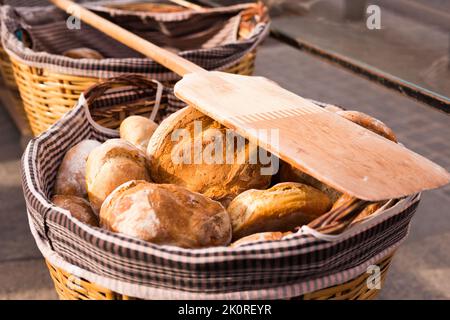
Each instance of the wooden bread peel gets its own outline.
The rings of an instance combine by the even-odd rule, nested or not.
[[[440,187],[450,182],[450,174],[443,168],[423,157],[364,128],[320,107],[264,78],[237,75],[220,72],[209,72],[193,63],[155,45],[76,4],[68,0],[49,0],[70,14],[77,11],[80,15],[81,20],[122,43],[149,57],[183,77],[175,86],[175,94],[180,99],[247,138],[253,140],[288,163],[336,189],[360,199],[374,201],[397,198],[429,189]],[[278,129],[278,144],[272,141],[271,129]],[[268,132],[262,135],[256,132]]]

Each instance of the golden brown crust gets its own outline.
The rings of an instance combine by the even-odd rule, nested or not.
[[[398,142],[395,133],[385,124],[379,120],[372,117],[364,113],[357,111],[339,111],[335,112],[342,117],[347,119],[369,130],[390,140],[394,142]]]
[[[265,188],[270,184],[271,175],[261,175],[261,164],[249,164],[249,145],[247,140],[244,148],[234,151],[234,159],[245,159],[245,163],[236,161],[232,164],[226,164],[206,163],[197,157],[199,148],[204,152],[216,139],[215,133],[220,132],[222,141],[226,141],[225,134],[226,128],[217,122],[193,108],[187,107],[171,115],[162,122],[151,138],[146,152],[150,162],[151,175],[155,182],[162,183],[171,183],[183,186],[192,191],[201,193],[208,197],[225,203],[240,193],[251,188],[260,189]],[[191,136],[172,141],[172,135],[179,127],[187,130]],[[173,155],[181,158],[183,154],[190,154],[191,164],[182,161],[175,163],[171,160]],[[222,158],[225,163],[226,155],[225,148],[222,148]],[[201,123],[201,130],[195,130],[196,124]],[[202,144],[196,143],[202,140]]]
[[[83,140],[67,151],[58,170],[55,185],[55,194],[64,195],[72,195],[84,198],[87,198],[86,183],[85,177],[86,173],[86,161],[91,151],[102,144],[100,142],[93,140]]]
[[[308,223],[329,210],[331,203],[326,194],[310,186],[298,183],[288,182],[284,183],[280,183],[267,190],[249,190],[242,193],[233,200],[228,207],[227,210],[231,218],[233,230],[233,239],[237,239],[254,233],[272,231],[290,231],[298,227]]]
[[[291,232],[264,232],[260,233],[257,233],[246,236],[230,244],[230,247],[237,247],[246,244],[263,241],[273,241],[280,240],[285,236],[293,233]]]
[[[342,194],[342,193],[323,183],[311,176],[293,167],[289,164],[281,160],[280,165],[280,169],[279,176],[280,182],[295,182],[305,184],[313,187],[325,193],[330,199],[333,204]]]
[[[130,116],[123,120],[120,126],[120,137],[125,140],[129,142],[138,148],[145,153],[147,149],[148,143],[152,135],[158,126],[155,122],[149,119],[142,116]]]
[[[97,51],[89,48],[81,47],[82,48],[77,48],[68,50],[63,53],[64,56],[75,59],[85,59],[83,58],[90,59],[103,59],[104,57]]]
[[[150,181],[147,163],[145,156],[141,151],[127,141],[119,139],[110,139],[92,151],[88,157],[86,169],[86,179],[88,195],[89,199],[94,210],[98,212],[105,198],[118,186],[130,180],[145,180]]]
[[[182,187],[169,184],[157,184],[144,181],[130,181],[115,189],[105,201],[100,212],[100,223],[102,227],[115,232],[119,232],[147,241],[164,245],[173,245],[188,248],[198,248],[214,246],[228,245],[231,239],[231,225],[229,216],[221,204],[197,193],[192,192]]]
[[[98,219],[91,207],[89,203],[84,199],[76,196],[68,195],[56,195],[52,197],[52,202],[57,206],[66,210],[70,211],[71,215],[82,222],[89,225],[94,226],[98,226]]]

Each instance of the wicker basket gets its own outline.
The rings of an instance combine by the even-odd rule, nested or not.
[[[9,57],[0,44],[0,73],[4,84],[9,88],[16,90],[18,89],[15,81],[13,69]]]
[[[354,199],[340,207],[325,214],[310,223],[307,227],[328,237],[339,237],[349,231],[355,232],[355,228],[364,231],[389,229],[389,234],[380,235],[377,230],[363,236],[359,235],[359,239],[375,243],[386,241],[389,249],[383,245],[383,249],[369,258],[365,251],[364,256],[368,264],[357,271],[343,271],[346,275],[330,276],[334,279],[342,279],[335,282],[329,279],[321,278],[320,283],[331,283],[316,290],[308,290],[303,293],[290,298],[307,300],[330,299],[373,299],[378,293],[384,281],[394,253],[400,242],[407,234],[408,225],[418,203],[418,198],[414,195],[404,206],[396,209],[396,205],[406,200],[391,200],[386,206],[369,216],[362,219],[358,218],[359,213],[367,206],[367,202]],[[171,90],[163,89],[162,99],[155,99],[148,96],[136,98],[133,88],[141,88],[142,93],[152,84],[142,77],[129,75],[112,79],[93,86],[85,93],[86,102],[81,105],[89,108],[89,112],[84,112],[79,105],[43,135],[35,139],[40,144],[51,143],[51,139],[67,148],[76,141],[68,137],[61,141],[61,131],[71,131],[72,125],[65,122],[76,119],[77,126],[86,122],[80,112],[91,115],[92,119],[103,128],[99,137],[104,140],[113,134],[125,117],[134,114],[149,116],[156,102],[160,103],[157,121],[165,117],[170,111],[167,95]],[[115,288],[104,285],[96,285],[97,281],[88,280],[85,276],[80,276],[68,271],[81,267],[68,258],[64,258],[59,255],[64,254],[67,241],[61,238],[74,233],[74,229],[66,230],[68,222],[63,222],[65,218],[56,212],[47,212],[48,205],[43,206],[46,218],[55,217],[51,225],[43,226],[40,206],[32,206],[39,201],[29,192],[31,183],[24,173],[24,189],[30,216],[30,225],[38,246],[46,258],[49,271],[60,299],[94,299],[119,300],[136,299],[132,296],[118,293]],[[26,152],[22,160],[25,165],[39,166],[41,178],[47,181],[39,188],[45,192],[44,198],[51,197],[52,182],[54,169],[64,154],[58,152],[58,156],[46,155],[42,157],[51,157],[53,165],[43,158],[38,165],[28,156],[33,153],[37,157],[40,151]],[[368,265],[375,264],[380,268],[380,286],[371,287],[367,286],[370,274],[365,272]],[[357,255],[356,251],[341,244],[335,248],[344,247],[337,255],[345,255],[349,261],[354,261]],[[51,248],[44,245],[46,234],[53,236]],[[382,213],[387,213],[390,209],[395,210],[381,221]],[[53,246],[61,247],[61,254],[54,251]],[[99,243],[88,236],[88,243]],[[357,236],[348,243],[359,242]],[[335,252],[331,251],[333,255],[331,259],[335,263]],[[57,229],[53,229],[55,224],[62,223]],[[53,149],[42,145],[43,150]],[[367,243],[362,243],[362,247],[366,248]],[[104,263],[99,260],[94,260],[98,263]],[[254,252],[253,246],[249,251]],[[71,247],[72,251],[77,249]],[[114,97],[112,101],[111,93]]]
[[[10,56],[12,64],[12,68],[15,78],[31,128],[35,137],[44,131],[64,114],[74,106],[80,94],[90,86],[111,75],[107,75],[104,77],[93,77],[82,75],[77,75],[69,74],[63,70],[59,72],[57,67],[50,68],[47,66],[36,66]],[[246,9],[241,11],[241,21],[238,34],[239,39],[245,39],[245,37],[250,35],[254,27],[267,19],[264,6],[255,4]],[[249,75],[253,73],[256,54],[256,50],[253,49],[231,64],[227,64],[223,70],[227,72],[245,75]],[[152,74],[151,78],[161,81],[166,85],[175,83],[174,80],[167,81],[164,79]],[[173,6],[169,6],[171,13],[167,14],[173,14]],[[156,3],[154,10],[158,11]]]
[[[46,261],[49,272],[59,298],[62,300],[133,300],[135,298],[120,294],[70,274]],[[380,290],[375,287],[370,288],[366,285],[370,274],[365,273],[342,284],[317,291],[296,297],[295,300],[371,300],[377,297]],[[380,289],[386,280],[387,273],[393,257],[393,255],[389,255],[376,264],[380,269],[381,274],[380,281]]]

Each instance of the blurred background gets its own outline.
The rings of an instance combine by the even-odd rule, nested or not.
[[[403,144],[450,170],[450,10],[450,1],[444,0],[265,0],[272,18],[271,35],[258,50],[255,74],[268,77],[290,90],[305,97],[342,106],[349,109],[362,111],[380,119],[393,129]],[[0,299],[55,299],[56,295],[43,260],[30,234],[20,180],[20,157],[29,134],[20,128],[20,123],[7,112],[10,103],[6,94],[3,94],[0,116],[0,235]],[[394,258],[386,283],[380,294],[379,299],[450,299],[450,186],[441,189],[423,193],[421,204],[413,220],[409,236]],[[205,6],[236,4],[249,1],[213,0],[197,0],[192,2]]]

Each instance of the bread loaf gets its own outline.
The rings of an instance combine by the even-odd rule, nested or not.
[[[262,165],[258,163],[250,164],[249,157],[250,149],[248,141],[243,140],[244,144],[242,148],[236,148],[228,152],[233,159],[227,163],[226,140],[226,135],[231,133],[224,126],[191,107],[186,107],[173,114],[164,120],[153,134],[149,142],[147,153],[150,163],[150,170],[153,181],[160,183],[171,183],[183,186],[192,191],[201,193],[215,200],[227,202],[243,191],[254,188],[261,189],[268,187],[272,176],[261,174]],[[223,160],[221,162],[207,162],[202,156],[213,153]],[[222,141],[223,145],[216,151],[210,153],[212,147],[221,146],[217,141]],[[187,154],[189,158],[182,158]]]
[[[84,198],[87,198],[86,183],[85,177],[86,173],[86,161],[91,151],[102,144],[100,142],[93,140],[83,140],[67,151],[58,170],[55,185],[54,193],[60,195],[72,195]]]
[[[120,137],[125,140],[129,142],[138,148],[145,153],[149,142],[150,138],[158,126],[155,122],[147,118],[140,116],[130,116],[123,120],[120,126]]]
[[[182,187],[169,184],[157,184],[144,181],[130,181],[115,189],[108,197],[102,205],[100,213],[100,220],[101,226],[114,232],[118,232],[157,244],[178,246],[186,248],[197,248],[228,245],[231,238],[231,227],[229,215],[221,204],[197,193],[192,192]]]
[[[229,246],[232,247],[238,247],[242,245],[256,242],[265,241],[273,241],[280,240],[285,236],[292,233],[293,232],[261,232],[263,233],[258,233],[249,235],[242,238],[234,242]]]
[[[98,218],[94,213],[89,203],[84,199],[76,196],[68,195],[56,195],[52,197],[52,202],[57,206],[66,210],[70,211],[71,215],[75,218],[84,223],[93,226],[98,226]]]
[[[68,50],[64,52],[63,53],[64,56],[75,59],[95,59],[99,60],[105,58],[97,51],[89,48],[81,47],[82,48],[77,48]]]
[[[336,113],[341,116],[369,130],[390,140],[397,143],[397,139],[395,133],[385,124],[379,120],[372,117],[364,113],[357,111],[337,111]]]
[[[233,200],[228,207],[227,210],[230,215],[233,229],[233,239],[238,239],[251,234],[261,232],[275,231],[286,232],[308,223],[329,210],[332,204],[326,194],[310,186],[298,183],[288,183],[280,183],[266,190],[249,190],[242,193]]]
[[[88,196],[94,210],[98,212],[105,198],[118,186],[130,180],[145,180],[150,181],[147,163],[144,153],[127,141],[120,139],[110,139],[92,151],[88,157],[86,171],[86,177]]]
[[[305,184],[313,187],[323,192],[328,196],[333,204],[342,194],[342,193],[323,183],[311,176],[295,168],[289,164],[281,160],[280,168],[279,177],[280,182],[295,182]]]

